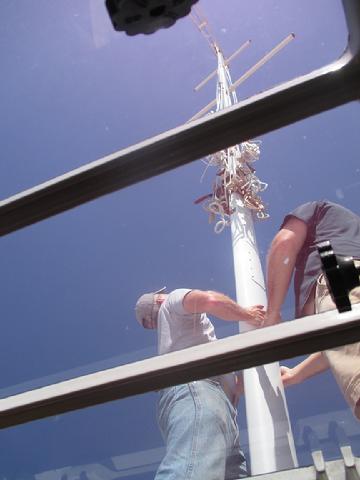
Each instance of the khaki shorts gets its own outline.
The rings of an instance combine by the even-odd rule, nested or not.
[[[327,359],[337,382],[352,410],[355,416],[360,420],[360,341],[353,344],[330,349],[323,352]],[[319,313],[334,309],[336,308],[327,287],[324,276],[321,274],[317,281],[315,296],[315,312]],[[360,302],[360,287],[357,287],[350,292],[349,297],[352,304]],[[356,266],[360,265],[360,260],[355,260]]]

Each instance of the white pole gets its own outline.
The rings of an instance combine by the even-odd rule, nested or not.
[[[294,468],[298,465],[284,391],[280,376],[279,363],[273,363],[244,371],[245,396],[251,467],[251,474],[256,475]],[[251,210],[244,205],[242,198],[238,193],[230,193],[241,190],[241,182],[249,183],[254,180],[249,166],[242,156],[246,153],[241,146],[236,145],[223,151],[220,156],[223,173],[223,182],[219,190],[220,196],[222,191],[225,196],[222,200],[226,203],[229,200],[228,211],[220,201],[215,210],[222,217],[214,231],[220,232],[225,225],[225,214],[232,212],[230,216],[237,300],[240,305],[247,307],[258,304],[267,306],[264,278],[258,253]],[[214,44],[218,59],[217,112],[237,102],[236,93],[232,83],[230,73],[220,49]],[[248,190],[256,204],[259,185],[256,181],[252,189]],[[242,321],[239,327],[242,332],[252,329]],[[214,165],[220,160],[214,156]],[[285,41],[290,41],[290,36]]]
[[[278,362],[250,369],[244,371],[245,398],[251,465],[251,475],[257,475],[297,467],[298,465],[292,433],[283,386],[281,381]],[[267,305],[263,274],[257,248],[251,210],[244,206],[242,199],[234,193],[231,200],[234,212],[231,216],[231,225],[237,300],[240,305],[247,307],[257,304]],[[239,326],[241,333],[253,329],[241,321]]]

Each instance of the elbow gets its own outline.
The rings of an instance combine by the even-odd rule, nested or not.
[[[289,263],[291,257],[296,256],[298,248],[297,247],[297,242],[294,233],[286,231],[280,234],[275,238],[273,242],[269,253],[269,257],[272,255],[276,254],[277,259],[281,258],[284,264]]]
[[[274,240],[274,244],[281,248],[282,247],[293,246],[296,242],[296,236],[295,232],[291,231],[292,230],[282,229],[275,238]]]

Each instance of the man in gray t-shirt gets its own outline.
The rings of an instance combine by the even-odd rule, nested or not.
[[[295,271],[294,285],[296,308],[295,317],[311,315],[335,308],[321,270],[321,263],[316,244],[325,240],[330,240],[335,254],[342,256],[352,256],[360,264],[360,217],[342,206],[328,201],[312,201],[299,206],[285,217],[280,229],[273,240],[269,251],[267,275],[268,307],[264,326],[275,324],[281,320],[281,308],[289,286],[293,272]],[[360,421],[360,342],[342,347],[312,354],[302,362],[291,369],[281,367],[282,378],[285,385],[298,383],[331,367],[337,381],[354,414]],[[352,290],[350,298],[352,303],[360,303],[360,288]]]
[[[236,374],[227,374],[164,389],[160,393],[158,412],[159,425],[166,444],[166,454],[157,471],[156,480],[176,480],[190,477],[194,480],[233,480],[247,476],[245,459],[239,445],[239,433],[236,418],[236,407],[240,391]],[[183,289],[178,289],[164,295],[163,290],[143,295],[138,299],[136,306],[136,318],[143,327],[158,330],[158,351],[160,355],[197,345],[216,341],[215,331],[207,313],[226,321],[245,321],[257,327],[261,325],[264,319],[263,306],[258,305],[248,308],[243,308],[228,297],[218,292]]]

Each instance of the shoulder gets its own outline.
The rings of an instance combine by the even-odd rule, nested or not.
[[[302,246],[306,240],[311,223],[308,216],[307,218],[305,215],[294,215],[291,213],[285,217],[280,229],[275,238],[276,240],[276,244],[280,245],[282,244],[292,246],[298,251]]]
[[[216,292],[208,291],[204,291],[196,289],[177,289],[170,293],[166,302],[167,308],[173,312],[177,313],[179,315],[200,315],[208,311],[210,305],[213,303]]]
[[[322,201],[311,201],[303,204],[297,207],[285,216],[285,217],[280,228],[285,229],[292,230],[296,234],[302,235],[307,232],[307,228],[311,229],[315,227],[319,220],[321,213],[324,209],[326,202]]]
[[[184,288],[180,288],[170,292],[165,302],[165,304],[168,310],[175,313],[179,315],[185,315],[188,313],[184,307],[184,298],[193,290]]]
[[[320,205],[318,204],[321,202],[314,201],[312,202],[308,202],[301,205],[297,207],[285,216],[284,220],[281,227],[282,228],[291,221],[294,221],[294,219],[299,220],[305,223],[305,224],[309,224],[316,213]]]

